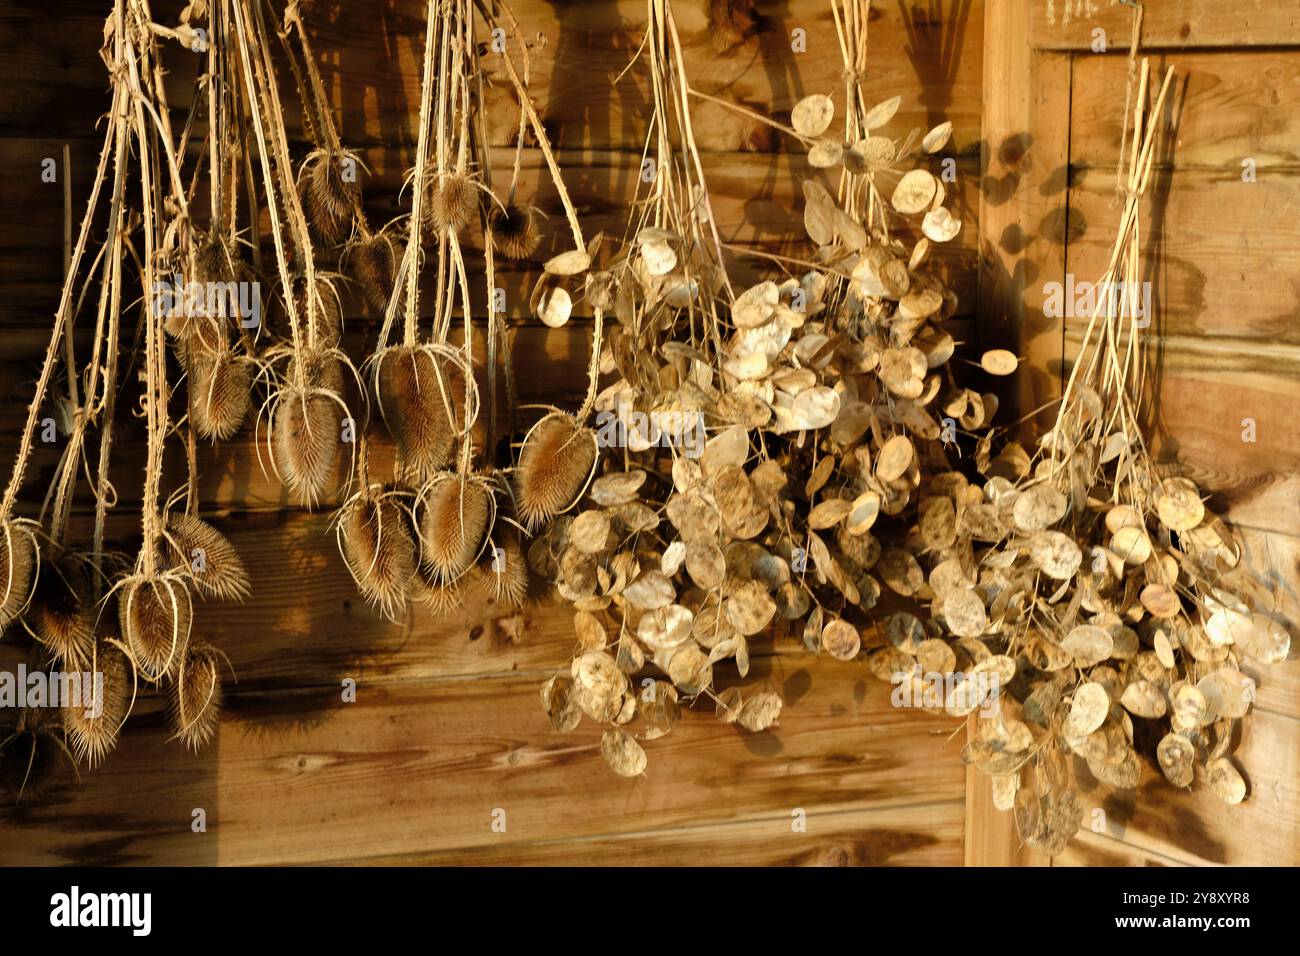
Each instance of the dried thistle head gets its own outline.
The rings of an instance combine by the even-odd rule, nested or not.
[[[316,272],[315,296],[308,296],[308,285],[305,275],[296,276],[291,280],[296,311],[303,336],[307,337],[310,319],[309,310],[314,307],[316,320],[317,348],[335,348],[340,341],[343,331],[343,311],[340,297],[334,283],[334,275]]]
[[[189,642],[192,620],[191,598],[182,578],[173,571],[150,576],[142,573],[130,576],[119,583],[117,595],[120,631],[141,675],[154,684],[175,669]]]
[[[353,276],[360,285],[367,302],[375,311],[383,311],[393,290],[397,261],[397,251],[393,239],[383,230],[367,237],[359,238],[348,246],[342,257],[347,262]]]
[[[81,701],[71,703],[65,702],[62,708],[62,721],[66,739],[77,759],[93,768],[115,747],[129,710],[133,692],[133,678],[130,672],[130,663],[113,641],[101,639],[88,662],[100,681],[97,700],[86,701],[84,693]]]
[[[341,438],[341,419],[348,413],[343,399],[344,367],[339,355],[333,349],[315,349],[290,358],[283,383],[265,402],[262,410],[270,412],[266,439],[274,472],[290,491],[310,505],[316,502],[329,482],[334,467]]]
[[[580,424],[573,416],[557,411],[547,415],[537,422],[525,437],[515,472],[515,497],[520,520],[532,531],[548,519],[570,508],[580,497],[593,474],[597,461],[598,444],[595,433]]]
[[[0,631],[6,628],[25,611],[32,597],[34,580],[39,566],[39,549],[33,529],[33,523],[23,519],[0,522]]]
[[[231,542],[215,528],[198,517],[183,513],[170,515],[167,522],[166,538],[171,549],[170,557],[176,567],[188,571],[196,589],[202,596],[224,601],[242,600],[251,591],[251,583],[247,570]]]
[[[432,181],[429,188],[431,216],[428,222],[434,236],[444,229],[458,234],[474,219],[479,208],[478,190],[473,180],[463,172],[454,172],[443,175],[440,180]]]
[[[533,207],[512,202],[504,206],[494,205],[489,218],[494,246],[501,255],[511,259],[525,259],[535,251],[540,243],[541,235],[536,219],[538,215]]]
[[[237,433],[246,418],[250,406],[253,376],[253,362],[246,357],[238,355],[228,348],[221,348],[212,353],[193,347],[186,349],[190,393],[192,398],[191,419],[196,431],[200,436],[214,440],[227,440]]]
[[[24,708],[20,713],[16,727],[9,733],[0,732],[0,787],[0,791],[10,795],[16,803],[38,799],[46,793],[53,784],[59,765],[66,760],[76,774],[76,763],[62,738],[60,722],[56,719],[57,712],[49,708]]]
[[[384,489],[372,486],[349,499],[340,510],[336,520],[336,537],[342,556],[361,594],[387,618],[397,620],[405,613],[408,592],[416,567],[416,548],[409,515],[401,500],[406,493],[397,488]]]
[[[310,154],[299,169],[298,186],[309,228],[313,236],[323,245],[330,248],[336,247],[346,240],[352,229],[354,215],[360,204],[361,193],[357,173],[358,166],[364,168],[356,154],[347,150],[330,151],[321,149]]]
[[[215,735],[219,720],[222,701],[222,685],[220,666],[224,655],[211,644],[196,641],[186,651],[179,662],[170,684],[168,696],[168,717],[176,739],[181,740],[189,750],[196,751],[209,742]]]
[[[67,667],[80,667],[89,658],[95,643],[95,625],[97,615],[92,595],[90,578],[84,559],[69,553],[64,553],[45,563],[41,570],[31,605],[25,619],[36,639],[48,648],[56,661]]]
[[[529,586],[529,573],[518,530],[508,521],[497,522],[493,537],[496,546],[488,550],[476,568],[475,585],[488,601],[513,609],[522,608],[527,601]]]
[[[443,581],[454,580],[467,571],[480,555],[486,543],[495,513],[495,499],[485,479],[477,475],[448,474],[434,479],[421,498],[419,516],[422,563],[434,572],[436,578]]]
[[[427,346],[388,348],[375,357],[374,388],[385,424],[397,444],[403,468],[416,482],[426,480],[448,464],[464,418],[462,410],[466,397],[466,375],[463,363],[450,353]]]

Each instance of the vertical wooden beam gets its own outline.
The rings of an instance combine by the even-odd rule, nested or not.
[[[1063,353],[1063,322],[1043,316],[1044,284],[1065,279],[1068,215],[1071,54],[1035,51],[1029,44],[1030,6],[1038,0],[1001,0],[986,7],[984,28],[983,113],[978,339],[981,348],[1007,347],[1025,359],[1016,378],[994,383],[1007,410],[999,415],[1000,422],[1012,422],[1059,395]],[[1050,426],[1052,408],[1039,415],[1038,424]]]
[[[1043,316],[1044,284],[1064,281],[1068,219],[1070,91],[1071,55],[1039,52],[1030,46],[1031,0],[1000,0],[985,6],[984,35],[982,179],[981,184],[979,302],[976,337],[981,348],[1004,347],[1025,358],[1015,378],[994,383],[1003,407],[998,420],[1007,424],[1051,401],[1060,391],[1064,338],[1063,321]],[[968,767],[964,863],[969,866],[1050,865],[1050,860],[1041,852],[1021,846],[1011,814],[993,807],[988,777]],[[1024,426],[1026,441],[1036,436],[1035,424],[1049,427],[1055,408],[1050,406]],[[967,735],[974,733],[976,718],[972,716]]]

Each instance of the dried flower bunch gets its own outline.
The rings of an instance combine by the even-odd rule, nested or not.
[[[1132,119],[1132,137],[1120,168],[1122,213],[1109,267],[1097,285],[1098,297],[1055,420],[1032,459],[1018,444],[1009,443],[992,459],[985,443],[978,458],[984,486],[944,481],[922,498],[918,553],[928,556],[932,616],[978,668],[996,672],[1004,689],[998,719],[978,721],[979,733],[963,750],[963,759],[991,775],[996,806],[1013,810],[1022,841],[1052,854],[1060,852],[1080,826],[1082,810],[1074,777],[1082,763],[1096,780],[1119,789],[1137,788],[1145,755],[1175,787],[1189,788],[1198,777],[1230,804],[1243,800],[1246,784],[1229,757],[1235,722],[1247,716],[1254,684],[1240,669],[1246,656],[1271,664],[1287,656],[1290,637],[1274,619],[1253,609],[1256,591],[1231,530],[1206,508],[1194,483],[1155,464],[1146,449],[1141,426],[1146,367],[1144,328],[1150,321],[1141,311],[1140,204],[1149,182],[1162,110],[1173,72],[1171,68],[1150,105],[1149,68],[1143,60]],[[881,651],[890,671],[907,670],[922,648],[898,641]],[[935,547],[935,527],[956,539],[941,550]],[[961,712],[971,701],[948,701],[949,713]]]
[[[552,519],[529,549],[530,564],[574,604],[578,644],[572,666],[545,683],[542,703],[557,729],[573,729],[584,715],[608,725],[601,751],[618,774],[637,775],[646,765],[641,743],[668,732],[686,700],[712,698],[720,719],[760,732],[776,722],[783,702],[776,690],[716,689],[715,667],[732,660],[741,678],[749,671],[750,644],[779,621],[802,629],[810,646],[846,661],[858,656],[863,628],[885,585],[910,597],[916,591],[896,559],[871,532],[878,518],[903,514],[921,484],[922,469],[947,468],[936,404],[966,403],[957,414],[967,431],[983,427],[995,408],[992,398],[957,390],[947,366],[956,345],[940,323],[956,309],[956,298],[925,265],[931,243],[952,240],[960,225],[943,206],[942,182],[916,162],[944,148],[951,124],[895,142],[882,132],[900,105],[897,99],[867,109],[856,80],[845,90],[849,111],[843,136],[829,135],[835,108],[830,96],[813,95],[796,104],[789,126],[758,116],[810,148],[810,167],[841,170],[837,197],[813,174],[805,184],[805,221],[817,252],[809,261],[772,256],[787,276],[734,291],[723,256],[750,251],[721,241],[712,217],[688,107],[692,97],[713,99],[688,87],[670,4],[650,0],[645,46],[654,94],[650,153],[655,176],[628,227],[632,239],[603,270],[587,273],[582,291],[595,313],[600,365],[593,367],[588,401],[575,417],[554,411],[525,442],[516,477],[521,509],[534,519]],[[561,256],[535,298],[544,323],[569,312],[568,260]],[[868,6],[854,3],[841,21],[847,65],[861,66]],[[669,678],[639,695],[630,680],[650,663]],[[919,220],[923,234],[910,249],[897,232]],[[892,175],[895,189],[887,202],[880,192]],[[597,392],[598,371],[613,381]]]
[[[255,359],[236,350],[229,285],[247,275],[235,237],[235,199],[219,134],[231,128],[217,119],[235,108],[228,63],[218,63],[215,42],[207,60],[211,210],[206,229],[197,225],[181,166],[192,124],[175,137],[165,96],[158,37],[193,38],[193,23],[204,23],[209,37],[225,39],[219,4],[189,3],[176,30],[155,25],[140,0],[119,0],[106,21],[101,55],[111,76],[113,103],[85,215],[75,243],[23,436],[0,510],[5,587],[0,626],[19,623],[37,642],[35,666],[80,673],[83,692],[53,713],[22,709],[15,730],[0,742],[7,768],[20,768],[9,789],[18,800],[38,795],[62,756],[94,766],[113,748],[143,680],[167,695],[175,737],[194,749],[213,737],[221,698],[220,651],[196,638],[194,598],[237,601],[249,591],[248,574],[224,535],[199,517],[192,449],[197,437],[228,437],[246,414]],[[105,542],[107,516],[118,496],[109,480],[120,372],[127,359],[140,369],[139,415],[145,422],[147,445],[140,513],[141,536],[134,560],[124,561]],[[66,378],[58,397],[68,407],[67,438],[38,519],[14,515],[42,409],[55,399],[60,368]],[[70,529],[78,479],[93,473],[94,521],[90,547],[73,545]],[[190,479],[164,502],[162,493],[164,444],[180,434],[189,448]],[[137,266],[141,303],[134,352],[122,354],[134,286],[122,266]],[[158,292],[176,274],[223,290],[220,298],[189,297],[180,289],[165,297]],[[79,363],[71,330],[79,319],[88,325],[91,350]],[[108,228],[98,255],[88,256],[92,225],[100,213]],[[176,366],[189,376],[182,400],[174,400],[176,385],[168,358],[169,340]],[[86,442],[97,432],[99,448],[93,459]],[[103,680],[99,699],[85,697],[95,693],[92,674]]]
[[[376,350],[366,364],[369,389],[399,456],[390,482],[373,482],[364,466],[358,484],[335,516],[340,549],[361,593],[390,617],[400,617],[413,598],[444,612],[480,595],[517,608],[526,598],[528,579],[520,543],[528,512],[515,501],[509,481],[492,460],[497,413],[497,355],[503,355],[512,412],[513,388],[504,320],[494,306],[495,254],[517,259],[532,254],[540,240],[532,208],[516,199],[520,152],[503,199],[494,191],[492,166],[483,124],[481,69],[475,31],[480,20],[491,32],[502,22],[521,35],[506,5],[432,1],[428,4],[416,162],[410,177],[412,204],[404,250],[384,295],[385,315]],[[576,246],[582,248],[582,233],[527,87],[528,50],[521,42],[522,77],[509,50],[501,53],[520,108],[520,126],[529,125],[546,158],[551,178],[563,200]],[[486,296],[478,301],[464,256],[474,223],[482,227]],[[475,348],[475,301],[487,303],[485,388],[480,388]],[[434,274],[433,315],[428,332],[422,330],[420,278],[427,260]],[[451,338],[459,310],[460,343]],[[402,317],[400,342],[396,340],[396,319]],[[486,415],[481,415],[483,391],[488,396]]]

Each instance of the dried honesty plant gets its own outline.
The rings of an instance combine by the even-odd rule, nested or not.
[[[779,692],[716,686],[716,667],[731,660],[741,678],[749,672],[751,644],[779,621],[802,629],[809,647],[853,660],[884,585],[908,597],[917,591],[898,548],[890,548],[871,533],[878,518],[903,514],[928,472],[947,469],[945,443],[956,447],[956,422],[945,435],[934,406],[953,406],[966,432],[984,427],[996,408],[993,397],[960,390],[947,366],[956,344],[940,323],[956,309],[956,298],[925,265],[931,244],[953,239],[960,225],[943,206],[943,185],[922,163],[945,146],[951,124],[897,141],[883,134],[900,101],[868,107],[858,86],[865,58],[867,3],[855,4],[840,19],[847,67],[857,71],[845,95],[849,110],[843,135],[831,135],[834,101],[818,93],[795,105],[789,126],[752,113],[810,148],[804,219],[817,252],[809,261],[773,256],[723,242],[711,213],[689,107],[691,98],[716,99],[689,88],[670,3],[650,0],[644,48],[655,99],[647,155],[654,178],[636,200],[626,242],[601,269],[587,273],[581,291],[595,314],[599,367],[592,366],[588,402],[575,418],[553,411],[524,445],[518,470],[520,510],[550,521],[529,546],[529,564],[574,605],[578,643],[572,665],[544,684],[542,702],[556,729],[572,730],[584,715],[607,725],[601,751],[616,772],[633,777],[646,766],[641,743],[670,731],[685,701],[711,698],[720,719],[759,732],[775,724],[783,705]],[[571,302],[568,259],[549,262],[536,304],[542,321]],[[734,290],[725,256],[758,255],[786,275]],[[637,693],[631,680],[652,664],[667,677]],[[822,184],[818,168],[840,168],[838,196]],[[904,224],[922,233],[910,248],[897,233]],[[891,201],[880,193],[892,176]],[[611,380],[597,392],[598,372]]]
[[[983,485],[956,474],[937,474],[922,488],[917,523],[895,558],[921,599],[930,599],[930,621],[888,630],[889,645],[871,653],[873,672],[916,682],[921,672],[993,678],[986,682],[958,681],[936,708],[958,717],[984,706],[989,690],[1000,691],[993,719],[980,720],[962,759],[991,775],[995,805],[1013,811],[1022,841],[1056,855],[1080,827],[1083,809],[1076,780],[1083,765],[1098,782],[1125,790],[1138,787],[1143,755],[1176,787],[1189,788],[1198,776],[1229,804],[1244,799],[1246,784],[1229,757],[1235,722],[1247,714],[1255,687],[1241,669],[1247,656],[1268,664],[1285,658],[1289,635],[1271,615],[1258,609],[1263,597],[1240,562],[1240,547],[1228,527],[1207,509],[1194,483],[1155,464],[1145,447],[1141,426],[1146,367],[1144,334],[1149,318],[1141,307],[1140,207],[1150,179],[1163,104],[1173,75],[1172,68],[1149,106],[1148,66],[1143,62],[1132,121],[1133,134],[1119,170],[1124,201],[1112,254],[1055,422],[1032,457],[1015,441],[991,455],[992,434],[981,441],[976,459]],[[984,363],[995,373],[1015,369],[1010,353],[986,353]]]

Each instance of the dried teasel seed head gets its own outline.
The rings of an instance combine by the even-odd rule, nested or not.
[[[249,575],[235,548],[223,534],[200,518],[182,513],[170,515],[167,524],[167,533],[173,553],[172,557],[177,567],[188,571],[197,591],[204,597],[227,601],[241,600],[249,594],[251,587]]]
[[[220,670],[223,655],[213,646],[204,642],[195,642],[186,651],[175,670],[168,692],[168,717],[176,738],[182,741],[189,750],[196,751],[213,739],[218,725],[222,700],[222,684]]]
[[[317,500],[328,483],[334,466],[340,441],[340,402],[343,385],[343,370],[336,356],[322,351],[304,353],[300,380],[297,360],[291,362],[286,373],[288,383],[276,397],[271,418],[269,441],[275,471],[290,491],[310,505]]]
[[[382,416],[397,445],[403,468],[415,481],[426,480],[450,461],[459,425],[460,409],[465,397],[465,377],[460,365],[427,349],[419,347],[396,347],[382,352],[376,363],[376,390]]]
[[[176,667],[188,645],[192,620],[191,597],[180,579],[171,575],[148,576],[138,575],[125,580],[117,594],[120,631],[142,677],[152,682],[159,681]]]
[[[432,572],[418,565],[412,581],[412,595],[428,607],[434,614],[441,615],[449,614],[464,606],[469,594],[465,577],[449,582],[443,582],[436,579]]]
[[[93,662],[87,657],[93,680],[99,683],[89,691],[91,699],[87,701],[85,689],[79,701],[65,702],[62,708],[62,723],[67,740],[77,760],[93,768],[115,747],[129,708],[132,694],[132,677],[129,663],[121,651],[102,639],[93,653]]]
[[[392,239],[383,231],[359,240],[349,247],[345,255],[353,276],[361,286],[367,302],[374,310],[381,311],[385,308],[394,286],[397,258],[396,248]]]
[[[189,387],[192,400],[191,415],[196,432],[202,437],[214,440],[227,440],[237,433],[247,416],[251,401],[252,379],[252,367],[249,361],[227,349],[219,349],[214,355],[192,348],[188,353]]]
[[[506,529],[500,532],[494,532],[495,546],[487,551],[476,568],[475,583],[480,593],[489,601],[513,609],[522,608],[528,598],[529,580],[527,562],[522,549],[518,531],[504,522],[499,522],[497,527]]]
[[[511,259],[525,259],[535,251],[540,243],[541,235],[536,220],[536,214],[532,207],[511,202],[504,207],[493,206],[490,218],[494,246],[501,255]]]
[[[487,538],[494,513],[494,498],[485,481],[479,476],[446,475],[434,481],[422,498],[420,513],[421,562],[443,581],[453,580],[469,569],[481,552]]]
[[[408,592],[416,566],[416,548],[408,516],[393,493],[373,495],[368,492],[352,498],[341,510],[336,529],[339,545],[346,564],[361,594],[389,619],[396,620],[405,612]]]
[[[319,150],[308,157],[300,172],[298,184],[309,228],[315,238],[327,247],[337,247],[347,238],[351,230],[355,211],[360,205],[360,185],[355,172],[361,161],[354,154],[346,150],[333,151]]]
[[[41,570],[31,605],[26,617],[29,627],[37,639],[48,648],[56,661],[68,668],[79,668],[88,660],[95,644],[95,626],[97,614],[91,594],[90,579],[85,563],[74,555],[64,554],[45,563]]]
[[[520,519],[531,529],[535,529],[545,521],[569,508],[577,501],[592,476],[597,459],[597,441],[594,433],[581,425],[571,416],[560,412],[553,412],[540,420],[525,437],[515,477],[515,495]]]
[[[24,612],[32,596],[33,582],[39,563],[39,551],[33,535],[25,521],[7,521],[0,524],[0,632]]]
[[[435,235],[445,229],[458,234],[474,219],[479,207],[477,190],[470,178],[462,173],[452,173],[442,177],[441,181],[431,183],[430,191],[431,216],[429,223]]]
[[[318,274],[316,280],[315,312],[316,320],[317,346],[324,348],[335,348],[341,339],[343,330],[343,321],[341,300],[330,277]],[[292,281],[294,300],[302,334],[306,337],[309,327],[309,305],[308,286],[305,276],[297,276]],[[286,337],[288,320],[287,313],[284,318]]]
[[[57,711],[51,708],[24,708],[20,714],[16,730],[0,739],[0,791],[8,795],[17,803],[40,799],[52,787],[59,765],[66,761],[75,769],[75,762],[63,741]]]

